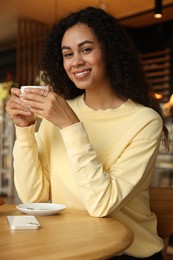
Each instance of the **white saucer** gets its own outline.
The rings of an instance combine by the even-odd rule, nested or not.
[[[20,204],[15,207],[23,213],[24,213],[28,215],[38,215],[42,216],[45,215],[45,216],[57,214],[58,213],[66,208],[66,206],[61,204],[45,203],[28,203],[24,204]]]

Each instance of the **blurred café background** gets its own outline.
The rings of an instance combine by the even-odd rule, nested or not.
[[[13,178],[13,164],[12,151],[15,138],[14,126],[5,111],[5,105],[10,95],[10,90],[12,86],[30,85],[41,84],[40,79],[39,62],[44,42],[51,25],[65,15],[72,11],[88,6],[95,6],[103,9],[115,16],[126,29],[130,35],[139,51],[144,70],[149,81],[153,87],[155,94],[159,101],[165,115],[170,134],[171,143],[169,152],[164,151],[161,146],[157,160],[152,183],[153,186],[169,186],[173,187],[173,0],[121,0],[82,0],[78,1],[70,0],[1,0],[0,5],[0,105],[0,195],[5,201],[17,203],[19,200],[14,187]]]

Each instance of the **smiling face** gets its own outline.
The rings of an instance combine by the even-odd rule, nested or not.
[[[62,46],[61,44],[62,49],[63,61],[64,68],[69,78],[73,81],[77,88],[84,89],[88,91],[92,89],[97,90],[105,87],[105,85],[108,85],[108,80],[106,76],[105,70],[105,66],[102,57],[102,53],[100,44],[92,30],[86,25],[82,24],[77,24],[67,30],[64,35],[62,41]]]

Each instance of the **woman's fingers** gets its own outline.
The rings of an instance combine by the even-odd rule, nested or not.
[[[6,105],[6,110],[9,116],[13,121],[15,125],[22,127],[30,125],[34,123],[34,115],[32,112],[22,99],[19,98],[20,94],[20,89],[14,88],[12,89],[11,90],[11,96]]]

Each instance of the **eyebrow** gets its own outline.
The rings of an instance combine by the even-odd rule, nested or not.
[[[92,44],[93,44],[93,42],[88,40],[86,40],[78,44],[78,47],[80,47],[87,43]],[[64,50],[62,49],[66,49],[70,50],[72,48],[68,46],[63,45],[65,46],[61,46],[63,47],[60,49]]]

